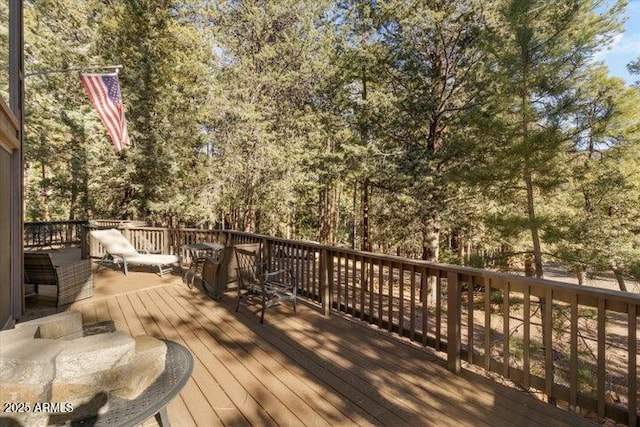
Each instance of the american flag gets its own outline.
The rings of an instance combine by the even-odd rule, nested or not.
[[[121,96],[119,81],[117,74],[87,74],[81,73],[80,78],[94,107],[112,140],[113,146],[117,153],[130,144]]]

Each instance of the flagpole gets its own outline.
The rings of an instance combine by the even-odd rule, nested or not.
[[[92,104],[111,138],[116,153],[119,153],[125,147],[130,145],[123,108],[118,79],[119,70],[124,67],[121,65],[89,65],[89,66],[52,70],[43,70],[24,74],[25,77],[39,76],[57,73],[63,73],[80,72],[80,78],[84,87],[88,94]],[[116,74],[90,74],[85,72],[92,70],[114,70]]]
[[[94,65],[96,66],[90,66],[71,68],[65,69],[51,70],[47,70],[39,71],[35,72],[25,73],[25,77],[30,77],[35,76],[52,74],[57,73],[67,73],[80,71],[80,72],[84,71],[97,70],[114,69],[117,74],[122,67],[124,66],[120,65],[104,66]]]

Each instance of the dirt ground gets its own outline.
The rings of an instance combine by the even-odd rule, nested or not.
[[[573,274],[567,272],[560,265],[546,265],[544,268],[545,279],[567,283],[578,284],[577,277]],[[604,274],[590,275],[588,274],[584,285],[613,290],[620,290],[619,286],[612,273],[610,274]],[[626,285],[629,292],[636,293],[640,293],[640,283],[639,283],[627,277]]]

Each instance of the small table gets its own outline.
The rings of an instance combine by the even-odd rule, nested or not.
[[[220,254],[225,247],[224,245],[216,243],[198,243],[194,244],[189,244],[182,247],[189,252],[189,254],[191,261],[190,265],[185,274],[183,279],[187,284],[189,288],[193,287],[195,276],[202,273],[202,269],[206,259],[209,257],[219,260]]]
[[[167,416],[166,407],[171,400],[178,394],[190,378],[193,368],[193,358],[188,349],[177,343],[167,340],[163,340],[167,346],[167,350],[164,370],[158,378],[139,396],[132,400],[123,399],[114,396],[104,397],[104,401],[108,401],[108,411],[102,415],[95,415],[79,420],[72,420],[70,425],[75,426],[131,427],[140,424],[150,417],[155,415],[156,420],[161,427],[171,427]],[[65,422],[65,420],[53,420]]]

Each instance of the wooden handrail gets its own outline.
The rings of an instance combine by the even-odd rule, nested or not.
[[[89,223],[83,220],[75,220],[73,221],[56,221],[24,222],[23,242],[24,248],[47,248],[59,246],[78,246],[85,240],[82,236],[82,227]]]

